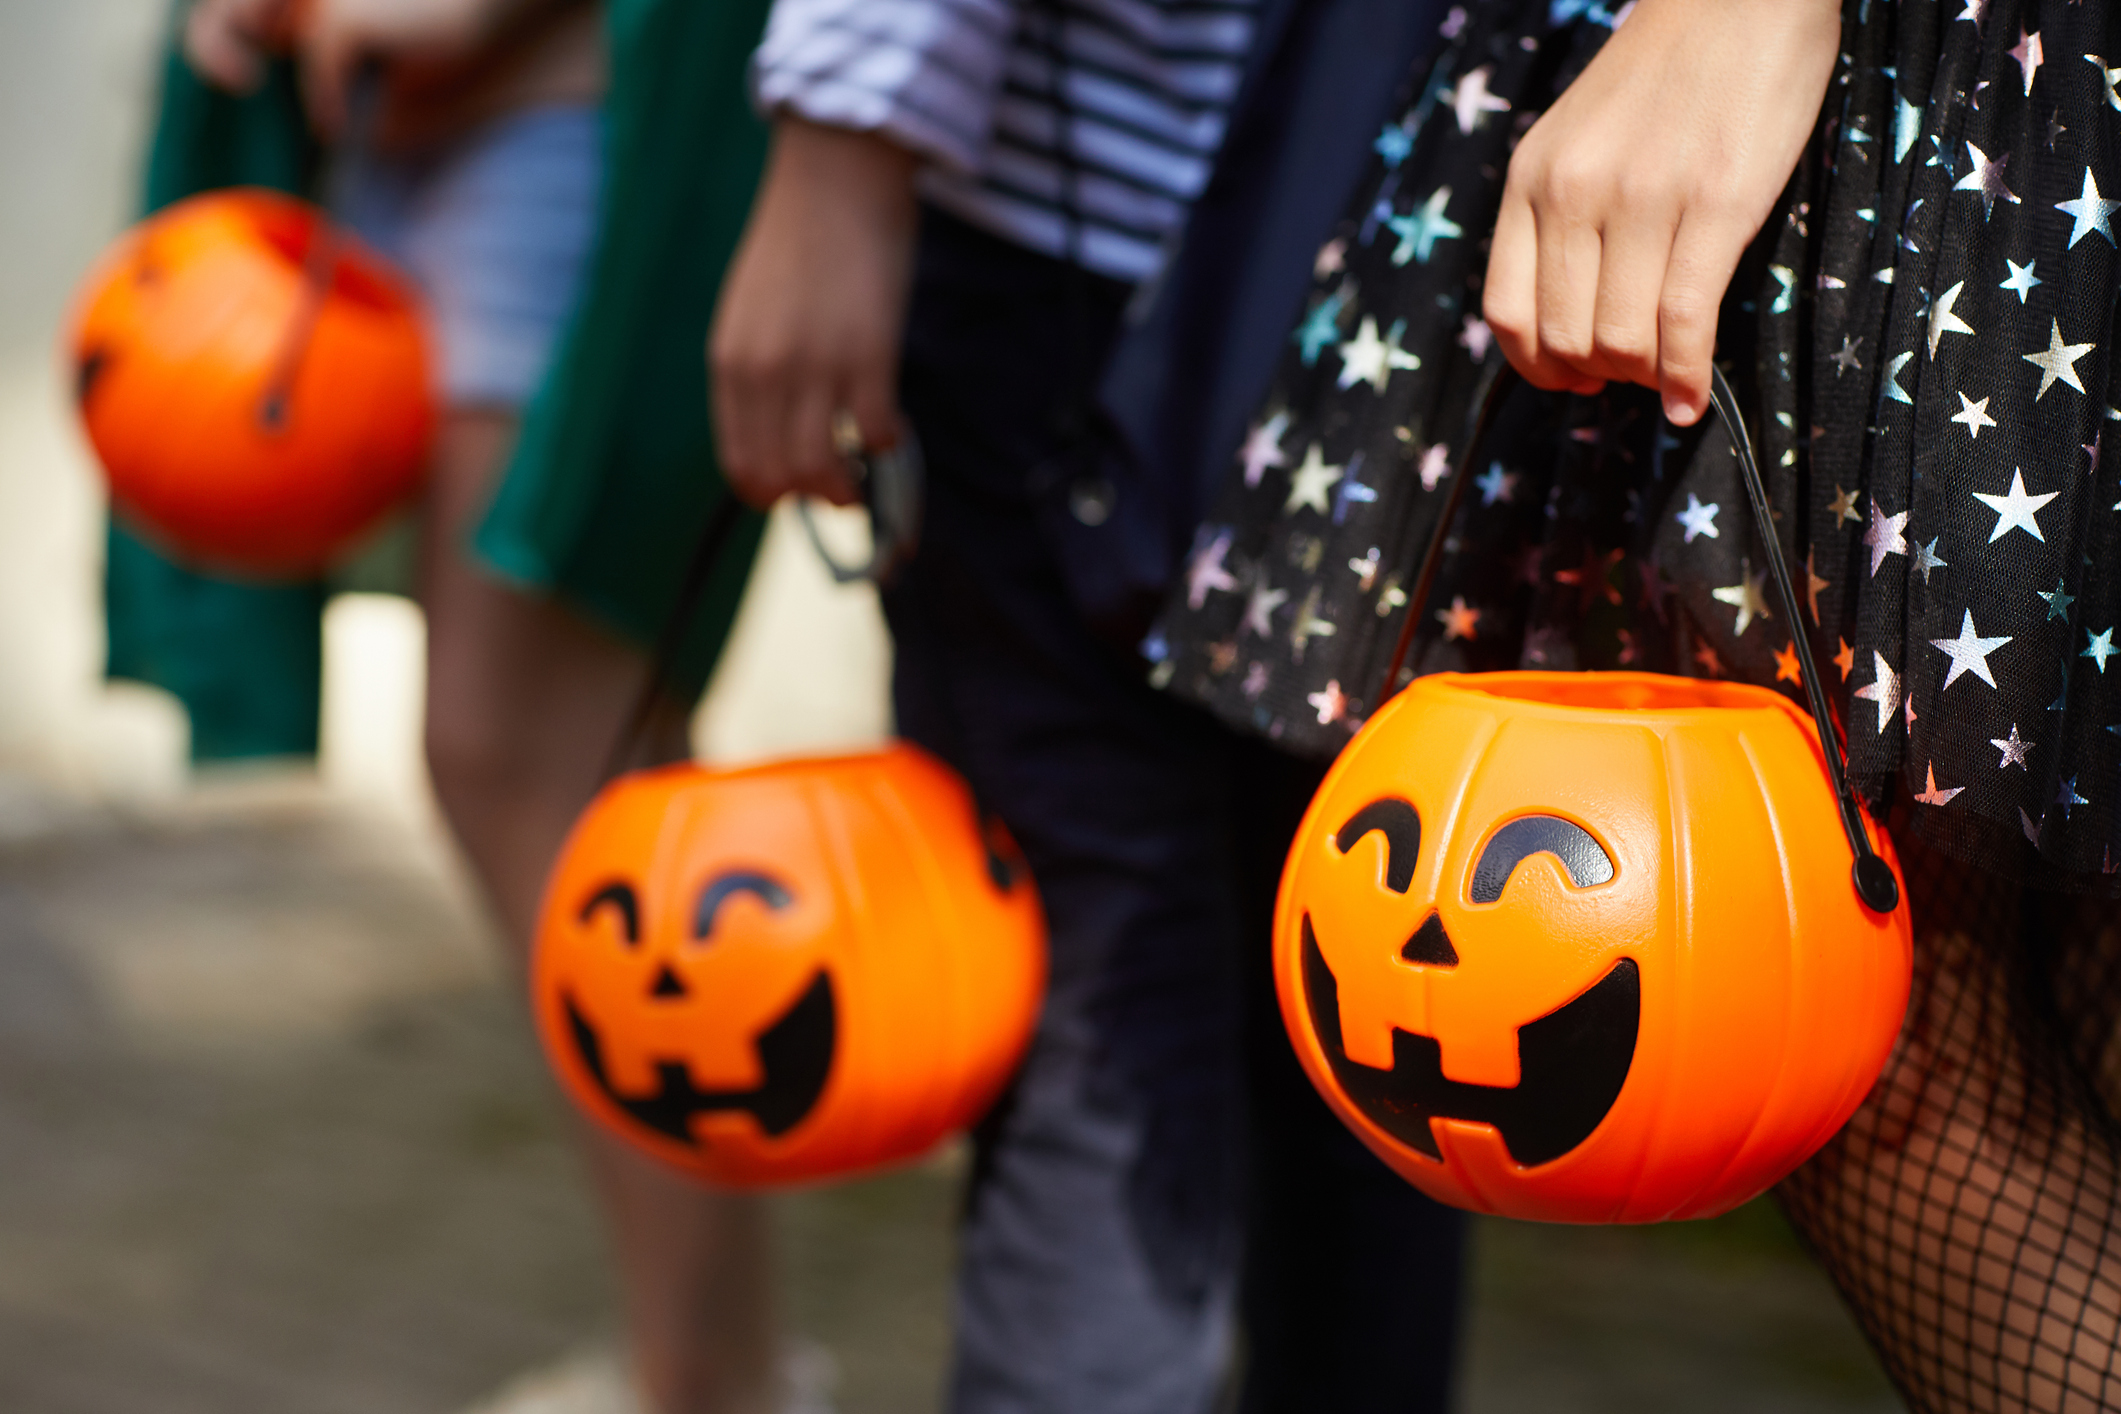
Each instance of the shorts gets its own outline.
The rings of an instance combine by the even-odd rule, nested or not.
[[[599,109],[582,103],[536,106],[488,123],[443,146],[407,154],[349,150],[329,185],[329,206],[346,227],[411,274],[426,296],[439,355],[437,395],[446,406],[521,409],[536,394],[579,297],[597,229],[603,158]]]

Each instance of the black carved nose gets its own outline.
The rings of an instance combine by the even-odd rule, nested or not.
[[[655,998],[664,999],[682,998],[688,995],[688,990],[683,982],[666,962],[660,968],[650,989],[650,995]]]
[[[1407,961],[1439,967],[1457,967],[1459,959],[1437,912],[1431,911],[1426,920],[1403,947],[1401,955]]]

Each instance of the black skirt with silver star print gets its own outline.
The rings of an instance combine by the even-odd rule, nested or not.
[[[2121,875],[2121,394],[2111,353],[2121,281],[2121,7],[2056,0],[1848,0],[1842,57],[1808,153],[1732,285],[1719,334],[1724,364],[1750,414],[1811,643],[1867,794],[1905,804],[1924,837],[1964,859],[2056,885],[2105,890]],[[1627,13],[1594,0],[1490,0],[1451,12],[1440,57],[1377,137],[1370,170],[1316,264],[1314,285],[1272,385],[1149,648],[1159,682],[1302,755],[1331,756],[1372,710],[1405,615],[1419,613],[1413,660],[1421,671],[1626,668],[1741,679],[1797,692],[1798,668],[1727,443],[1714,425],[1675,431],[1645,390],[1616,388],[1591,399],[1513,392],[1478,460],[1430,602],[1410,607],[1406,590],[1464,449],[1464,419],[1493,339],[1479,317],[1480,283],[1510,150]]]

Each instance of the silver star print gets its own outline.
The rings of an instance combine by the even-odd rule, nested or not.
[[[1244,482],[1247,487],[1257,487],[1266,468],[1286,466],[1288,458],[1280,442],[1291,424],[1291,415],[1286,411],[1278,411],[1252,428],[1239,454],[1244,466]]]
[[[1990,744],[1998,749],[2001,754],[1997,769],[2015,765],[2022,769],[2028,769],[2027,758],[2029,752],[2037,743],[2021,739],[2017,725],[2013,722],[2007,739],[1990,739]]]
[[[1372,588],[1381,564],[1380,549],[1374,546],[1369,549],[1367,556],[1362,558],[1351,558],[1347,563],[1349,570],[1358,576],[1359,587],[1365,594]]]
[[[1948,567],[1948,563],[1936,554],[1936,548],[1940,537],[1933,537],[1927,545],[1916,543],[1913,552],[1913,566],[1922,576],[1925,586],[1929,584],[1931,572],[1935,569]]]
[[[1894,122],[1895,164],[1905,160],[1919,139],[1924,109],[1898,96]]]
[[[1340,289],[1318,301],[1295,331],[1291,339],[1300,346],[1302,362],[1306,368],[1314,366],[1322,350],[1340,342],[1339,319],[1348,299],[1348,289],[1345,281]]]
[[[1807,588],[1808,605],[1816,626],[1821,622],[1818,601],[1819,591],[1830,587],[1830,581],[1816,574],[1814,566],[1816,547],[1808,547],[1805,569]]]
[[[1715,600],[1733,606],[1736,610],[1736,636],[1743,637],[1755,618],[1773,618],[1764,595],[1765,572],[1756,575],[1751,571],[1749,559],[1741,558],[1741,582],[1732,586],[1712,588],[1711,594]]]
[[[1400,238],[1390,260],[1396,266],[1403,266],[1411,260],[1426,266],[1438,241],[1463,237],[1463,228],[1447,218],[1445,212],[1452,196],[1451,187],[1439,187],[1415,212],[1388,217],[1385,223]]]
[[[1504,471],[1500,463],[1495,461],[1486,473],[1475,479],[1474,485],[1481,491],[1483,505],[1488,506],[1512,500],[1515,487],[1519,478],[1518,473]]]
[[[1322,594],[1322,587],[1314,582],[1296,615],[1289,638],[1295,662],[1302,662],[1308,644],[1313,637],[1332,637],[1336,632],[1335,624],[1319,616],[1317,612]]]
[[[1875,578],[1885,558],[1894,554],[1906,555],[1908,547],[1904,532],[1911,513],[1905,512],[1888,516],[1883,513],[1874,497],[1870,505],[1870,524],[1862,542],[1871,550],[1870,576]]]
[[[1886,387],[1883,395],[1885,399],[1912,406],[1912,399],[1899,382],[1899,377],[1909,362],[1913,361],[1914,353],[1910,351],[1892,358],[1886,370]]]
[[[1307,696],[1306,700],[1317,712],[1318,725],[1328,725],[1343,718],[1347,707],[1347,699],[1336,678],[1329,681],[1323,689]]]
[[[1901,682],[1880,653],[1874,650],[1874,681],[1856,689],[1853,694],[1855,698],[1874,702],[1877,712],[1877,731],[1881,736],[1896,715],[1900,700]]]
[[[1796,273],[1791,267],[1779,266],[1770,266],[1770,272],[1782,287],[1770,306],[1770,313],[1781,314],[1790,312],[1796,284]]]
[[[1205,606],[1208,594],[1216,591],[1231,592],[1239,587],[1238,579],[1225,567],[1225,558],[1233,543],[1233,532],[1225,529],[1195,555],[1187,574],[1189,607],[1198,610]]]
[[[1841,348],[1829,360],[1837,366],[1837,379],[1853,369],[1859,371],[1863,366],[1858,355],[1861,340],[1844,335]]]
[[[2069,818],[2072,808],[2077,805],[2090,804],[2089,799],[2077,793],[2076,787],[2077,775],[2059,785],[2057,795],[2054,803],[2063,807],[2065,819]]]
[[[1993,688],[1998,686],[1986,661],[1989,654],[2013,640],[2011,636],[1982,637],[1977,635],[1970,610],[1965,610],[1960,633],[1956,639],[1932,639],[1931,645],[1945,652],[1952,662],[1943,686],[1947,690],[1962,675],[1971,673]]]
[[[2059,577],[2054,591],[2033,591],[2041,598],[2048,604],[2047,622],[2059,619],[2067,620],[2070,607],[2075,601],[2076,597],[2067,593],[2065,581]]]
[[[2117,90],[2117,84],[2121,84],[2121,68],[2108,69],[2105,65],[2102,57],[2096,54],[2087,53],[2084,58],[2098,69],[2106,88],[2106,99],[2115,111],[2121,112],[2121,90]]]
[[[1946,333],[1958,333],[1973,336],[1976,331],[1957,315],[1953,308],[1966,282],[1961,281],[1935,300],[1928,311],[1927,340],[1930,358],[1934,359],[1941,339]]]
[[[1477,362],[1484,362],[1493,342],[1493,331],[1485,320],[1473,315],[1466,315],[1462,321],[1462,328],[1457,340],[1458,345],[1468,351]]]
[[[1941,791],[1935,782],[1934,763],[1930,762],[1926,774],[1926,786],[1924,791],[1916,794],[1914,798],[1917,802],[1940,807],[1946,805],[1958,794],[1964,791],[1964,786]]]
[[[1986,413],[1991,398],[1985,397],[1977,402],[1968,398],[1963,391],[1958,396],[1962,404],[1962,410],[1949,420],[1966,425],[1971,440],[1978,441],[1979,432],[1985,427],[1993,427],[1999,425]]]
[[[1359,450],[1350,458],[1344,479],[1340,482],[1334,497],[1332,517],[1334,525],[1345,524],[1351,504],[1369,504],[1378,501],[1378,490],[1358,480],[1358,472],[1363,453]]]
[[[2070,249],[2095,232],[2108,240],[2110,245],[2116,244],[2109,222],[2113,213],[2121,208],[2121,202],[2102,199],[2092,171],[2087,167],[2084,173],[2080,197],[2055,204],[2055,208],[2073,217],[2075,222],[2069,244]]]
[[[1969,141],[1966,145],[1971,170],[1955,184],[1953,190],[1977,192],[1983,199],[1985,220],[1992,212],[1994,202],[1999,198],[2018,205],[2021,199],[2009,190],[2004,181],[2004,172],[2009,160],[2009,153],[1993,161],[1978,147]]]
[[[1284,508],[1284,514],[1292,513],[1300,507],[1309,506],[1324,515],[1330,512],[1329,493],[1343,475],[1343,466],[1324,463],[1321,444],[1314,442],[1309,445],[1304,460],[1291,477],[1291,486]]]
[[[2005,259],[2011,276],[2000,284],[1998,288],[2017,294],[2022,306],[2032,289],[2046,282],[2034,275],[2037,262],[2032,261],[2021,267],[2016,262]]]
[[[2082,650],[2079,656],[2093,659],[2102,677],[2108,658],[2120,650],[2113,645],[2114,628],[2110,628],[2094,636],[2089,630],[2085,630],[2088,641],[2086,648]]]
[[[1396,321],[1381,339],[1374,316],[1365,316],[1354,339],[1345,341],[1338,347],[1342,364],[1337,385],[1344,390],[1365,381],[1379,394],[1385,393],[1392,371],[1419,369],[1421,360],[1400,346],[1407,325],[1404,319]]]
[[[2042,369],[2043,377],[2035,398],[2036,404],[2057,381],[2063,382],[2081,394],[2086,391],[2074,369],[2075,362],[2097,347],[2094,343],[2066,345],[2059,332],[2059,320],[2051,320],[2051,342],[2047,350],[2022,355],[2023,360]]]
[[[1483,123],[1487,114],[1510,111],[1511,105],[1507,100],[1491,92],[1488,86],[1494,70],[1494,65],[1483,65],[1462,76],[1455,87],[1446,91],[1446,101],[1453,111],[1461,134],[1471,134]]]
[[[1289,598],[1288,591],[1272,588],[1263,573],[1248,596],[1242,629],[1264,637],[1273,637],[1272,615]]]
[[[1684,542],[1690,544],[1698,537],[1720,538],[1720,533],[1715,523],[1715,518],[1720,509],[1720,503],[1701,503],[1693,492],[1689,492],[1687,508],[1675,514],[1675,518],[1685,529]]]
[[[1424,492],[1433,492],[1451,472],[1448,456],[1449,449],[1447,444],[1439,442],[1425,449],[1420,459],[1417,470]]]
[[[2008,52],[2010,57],[2018,62],[2022,69],[2025,96],[2030,96],[2037,71],[2045,61],[2041,37],[2038,32],[2028,33],[2021,27],[2019,44]]]
[[[1482,610],[1468,606],[1462,596],[1454,596],[1452,604],[1436,612],[1436,617],[1444,626],[1444,637],[1446,641],[1457,639],[1474,640],[1477,636],[1477,626]]]
[[[1998,518],[1988,543],[1993,543],[2013,529],[2021,529],[2044,544],[2044,536],[2037,522],[2037,512],[2060,493],[2050,493],[2034,496],[2027,494],[2021,470],[2015,469],[2012,484],[2004,494],[1970,493],[1995,511]]]

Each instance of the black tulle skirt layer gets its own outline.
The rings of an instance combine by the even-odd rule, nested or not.
[[[1888,1072],[1851,1125],[1781,1190],[1785,1205],[1841,1285],[1912,1407],[1922,1412],[2121,1409],[2121,907],[2121,476],[2115,335],[2121,225],[2121,6],[2065,0],[1849,0],[1842,56],[1810,150],[1735,281],[1720,326],[1725,366],[1748,409],[1804,612],[1784,622],[1723,434],[1671,428],[1641,389],[1576,399],[1516,392],[1480,452],[1429,603],[1408,604],[1408,583],[1464,455],[1464,420],[1493,343],[1478,313],[1487,242],[1513,143],[1626,17],[1596,0],[1495,0],[1452,13],[1442,56],[1379,136],[1371,171],[1316,265],[1314,288],[1274,382],[1150,649],[1171,689],[1302,754],[1332,755],[1375,707],[1405,616],[1415,614],[1418,669],[1634,668],[1799,689],[1793,631],[1808,635],[1862,786],[1888,817],[1906,863],[1918,943],[1915,1002]]]
[[[1964,0],[1854,0],[1841,62],[1812,149],[1733,287],[1721,331],[1731,374],[1750,410],[1816,655],[1846,727],[1854,771],[1879,800],[1899,786],[1921,804],[1910,827],[1955,856],[2057,887],[2121,892],[2121,437],[2112,355],[2121,229],[2121,6],[1991,1],[1977,24]],[[1178,690],[1300,751],[1330,755],[1375,705],[1416,551],[1438,511],[1489,336],[1477,314],[1486,246],[1513,141],[1610,34],[1611,12],[1582,0],[1499,0],[1453,17],[1451,45],[1408,108],[1383,130],[1366,184],[1317,264],[1314,294],[1163,628],[1164,669]],[[1676,432],[1640,389],[1590,398],[1520,394],[1468,474],[1476,478],[1433,601],[1419,609],[1421,667],[1638,667],[1796,687],[1789,626],[1774,605],[1727,445],[1715,429]]]

